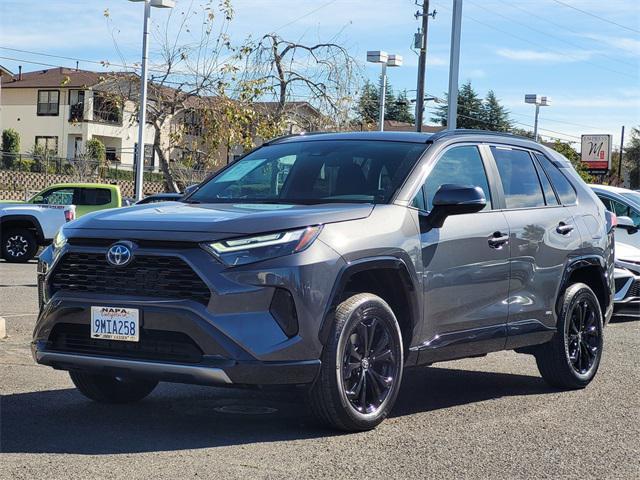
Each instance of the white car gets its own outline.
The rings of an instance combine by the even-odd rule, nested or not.
[[[640,318],[640,249],[623,243],[615,242],[615,262],[614,279],[615,283],[614,310],[615,317],[627,317]]]
[[[38,205],[22,203],[0,203],[0,256],[9,262],[16,263],[26,262],[35,256],[39,246],[47,245],[52,242],[57,232],[65,223],[75,219],[75,205]]]
[[[616,244],[619,242],[640,248],[640,214],[640,193],[632,190],[616,187],[600,185],[589,185],[608,210],[616,214],[618,223],[615,233]]]

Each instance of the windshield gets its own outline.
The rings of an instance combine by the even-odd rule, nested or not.
[[[638,205],[640,205],[640,193],[636,192],[623,192],[622,195]]]
[[[427,146],[423,144],[403,142],[346,140],[330,141],[319,140],[285,143],[266,146],[257,150],[238,161],[200,187],[187,201],[198,203],[300,203],[305,204],[339,202],[374,203],[388,203]]]

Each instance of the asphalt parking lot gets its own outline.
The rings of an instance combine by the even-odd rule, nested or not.
[[[0,260],[0,316],[5,316],[9,338],[0,342],[0,479],[79,478],[224,478],[607,478],[630,479],[640,477],[640,322],[612,323],[606,330],[605,355],[597,377],[585,391],[560,392],[550,388],[539,377],[532,357],[504,352],[481,358],[438,364],[433,367],[408,371],[393,415],[375,431],[357,434],[340,434],[317,427],[305,406],[303,396],[299,391],[269,392],[162,384],[147,400],[132,406],[107,406],[91,403],[75,391],[66,373],[35,365],[29,353],[29,340],[36,317],[35,263],[13,266]]]

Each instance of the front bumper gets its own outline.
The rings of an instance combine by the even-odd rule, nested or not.
[[[319,369],[322,345],[318,334],[330,292],[343,260],[321,242],[316,242],[313,247],[302,253],[258,264],[228,269],[200,248],[172,250],[155,247],[140,247],[136,255],[169,255],[180,258],[202,279],[211,293],[210,300],[204,303],[188,299],[152,298],[130,294],[102,294],[98,291],[66,291],[52,286],[56,268],[67,253],[104,253],[106,248],[71,244],[56,252],[51,247],[44,251],[39,261],[38,276],[41,311],[33,334],[32,353],[36,362],[63,370],[80,370],[119,376],[141,376],[164,381],[217,385],[232,384],[268,385],[312,383]],[[140,342],[118,342],[90,339],[91,306],[114,306],[139,309],[140,315]],[[289,292],[297,314],[298,329],[295,334],[286,333],[276,319],[271,308],[273,298],[278,289]],[[191,354],[182,358],[179,354],[185,349]]]
[[[126,359],[113,357],[49,351],[41,345],[32,344],[32,354],[37,363],[63,370],[77,370],[106,375],[151,378],[162,381],[193,384],[210,385],[240,384],[253,385],[309,384],[314,380],[320,368],[320,360],[292,362],[241,362],[225,360],[214,360],[201,364],[185,364]]]
[[[614,298],[614,317],[623,317],[640,318],[640,275],[637,275],[625,268],[615,268],[615,274],[616,292]]]

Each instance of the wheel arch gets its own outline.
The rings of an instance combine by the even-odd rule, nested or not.
[[[598,300],[604,318],[612,302],[611,286],[607,276],[607,265],[604,258],[596,255],[579,257],[574,259],[568,263],[564,271],[558,295],[558,302],[556,306],[556,315],[560,304],[559,300],[570,285],[580,282],[586,284],[592,289]]]
[[[39,244],[44,244],[45,240],[42,228],[37,218],[32,215],[9,215],[0,217],[0,230],[5,231],[5,229],[20,228],[25,228],[34,231]]]
[[[416,333],[416,329],[420,324],[421,312],[419,300],[420,294],[416,272],[409,268],[406,261],[401,258],[392,256],[380,257],[365,258],[350,263],[341,270],[332,290],[319,333],[320,342],[325,345],[331,329],[333,316],[338,305],[349,296],[359,293],[371,293],[380,297],[388,303],[396,316],[402,333],[405,355],[411,355],[409,347]],[[407,357],[405,364],[411,363],[411,359]]]

